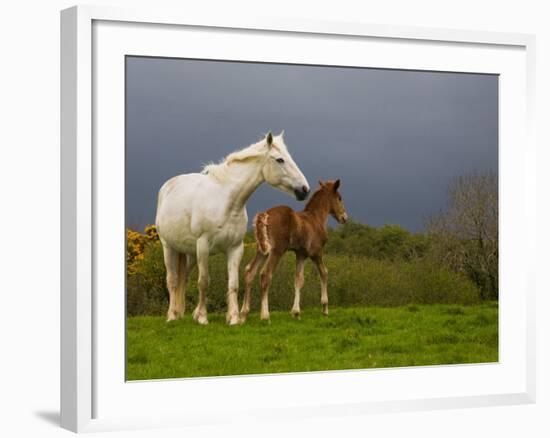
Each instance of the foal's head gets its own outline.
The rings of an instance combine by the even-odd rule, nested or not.
[[[325,198],[329,208],[329,212],[333,217],[336,220],[341,224],[345,223],[347,221],[348,217],[344,203],[341,196],[339,192],[340,182],[340,178],[335,181],[319,181],[320,186],[320,190],[325,194]]]

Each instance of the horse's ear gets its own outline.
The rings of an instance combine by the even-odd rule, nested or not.
[[[279,137],[283,138],[284,136],[284,129],[280,132]]]
[[[319,180],[318,182],[319,182],[320,187],[324,187],[324,185],[323,181]]]
[[[268,147],[271,147],[273,143],[273,136],[271,132],[271,131],[267,134],[266,139],[266,140]]]
[[[334,184],[333,186],[333,190],[336,192],[340,186],[340,179],[337,179]]]

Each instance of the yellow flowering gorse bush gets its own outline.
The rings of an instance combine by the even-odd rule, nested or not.
[[[126,260],[127,264],[127,272],[130,276],[136,273],[135,264],[136,261],[144,259],[144,253],[146,245],[150,243],[154,243],[159,241],[157,230],[155,225],[147,225],[144,229],[144,234],[130,228],[127,228],[126,232],[127,252]]]

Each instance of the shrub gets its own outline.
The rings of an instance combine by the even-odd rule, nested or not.
[[[392,306],[439,303],[471,304],[479,301],[479,292],[475,285],[465,276],[438,265],[429,259],[415,258],[408,260],[404,258],[390,259],[379,259],[358,255],[326,253],[325,262],[329,272],[329,305],[344,306],[365,305]],[[166,312],[168,304],[162,248],[158,240],[151,240],[144,247],[143,256],[134,261],[132,271],[127,278],[127,315],[160,315]],[[275,310],[290,310],[294,295],[294,282],[295,260],[294,254],[288,252],[282,259],[275,273],[269,295],[270,309]],[[209,271],[211,280],[207,295],[208,311],[226,311],[227,272],[225,255],[219,254],[209,258]],[[302,292],[302,306],[320,306],[320,284],[317,272],[312,263],[307,262],[305,272],[305,282]],[[191,277],[186,296],[187,312],[191,311],[197,301],[197,269]],[[241,266],[240,278],[242,283],[244,266],[254,257],[255,245],[249,242],[245,246],[245,252]],[[253,292],[253,311],[259,310],[259,281],[256,277]],[[403,245],[390,232],[396,248]],[[241,283],[239,298],[241,302],[243,292]]]
[[[159,238],[155,225],[147,225],[144,230],[144,235],[138,232],[129,228],[126,231],[126,245],[127,251],[126,255],[127,273],[131,274],[135,273],[134,266],[136,261],[143,259],[146,246],[152,242],[158,242]]]
[[[329,230],[329,239],[325,249],[327,253],[362,256],[379,260],[410,260],[421,257],[427,252],[429,244],[429,238],[422,234],[413,234],[398,225],[387,224],[379,228],[364,225],[353,221],[349,221],[335,230]]]
[[[127,288],[127,311],[128,315],[149,315],[165,313],[168,306],[168,294],[165,283],[165,271],[162,247],[159,241],[154,241],[145,245],[141,256],[132,263],[128,268],[126,288]]]

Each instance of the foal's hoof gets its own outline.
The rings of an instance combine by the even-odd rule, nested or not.
[[[238,323],[242,325],[243,324],[246,322],[248,315],[249,314],[245,313],[241,312],[239,315]]]
[[[203,325],[207,325],[208,324],[208,320],[206,316],[204,315],[200,315],[196,320],[199,324]]]
[[[295,319],[299,320],[301,319],[300,315],[300,311],[296,310],[292,310],[291,313],[292,317]]]
[[[198,309],[195,309],[193,313],[193,319],[202,325],[207,325],[208,323],[208,321],[206,313]]]
[[[324,316],[328,316],[329,315],[328,306],[327,307],[323,306],[322,313]]]

